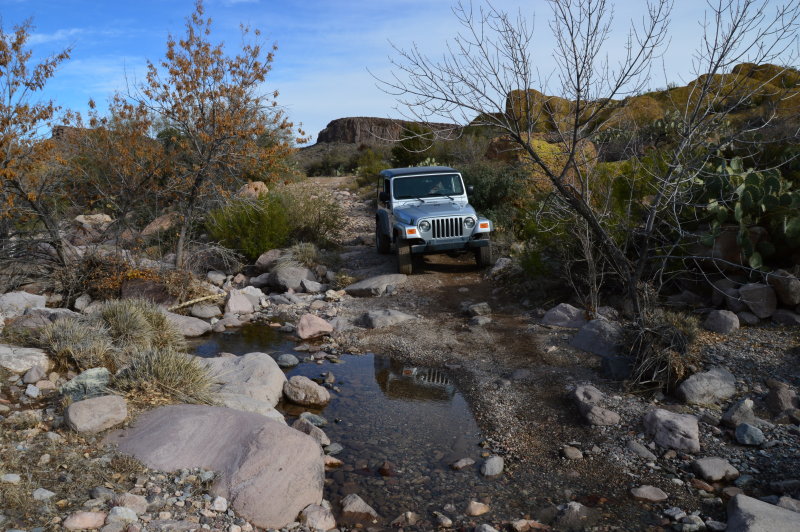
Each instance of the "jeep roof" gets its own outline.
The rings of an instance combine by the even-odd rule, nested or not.
[[[397,168],[388,169],[381,171],[381,176],[389,178],[426,174],[445,173],[458,173],[458,171],[450,167],[440,166],[425,166],[421,167]]]

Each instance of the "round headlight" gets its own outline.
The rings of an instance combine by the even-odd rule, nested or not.
[[[473,217],[468,217],[464,219],[464,224],[466,228],[471,229],[475,227],[476,221]]]
[[[428,221],[421,221],[418,225],[420,230],[423,232],[427,232],[430,231],[431,227],[431,223]]]

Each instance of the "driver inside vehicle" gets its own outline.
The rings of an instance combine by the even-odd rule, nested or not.
[[[449,188],[445,182],[443,178],[432,178],[426,181],[426,188],[428,188],[427,195],[445,195],[450,193]]]

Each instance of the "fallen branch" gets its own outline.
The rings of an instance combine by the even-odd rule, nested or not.
[[[214,294],[197,298],[168,308],[167,310],[171,312],[177,310],[187,307],[200,302],[207,301],[220,298],[224,298],[227,294]]]

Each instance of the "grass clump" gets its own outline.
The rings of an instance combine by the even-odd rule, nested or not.
[[[57,369],[62,370],[72,366],[82,370],[101,366],[108,367],[113,365],[113,343],[107,329],[102,325],[83,318],[65,318],[49,324],[39,330],[35,343],[40,347],[46,349],[54,360]]]
[[[127,365],[114,380],[113,386],[121,391],[137,393],[142,396],[147,396],[155,392],[180,402],[203,404],[215,404],[215,397],[212,390],[213,382],[206,367],[202,366],[194,357],[170,348],[154,349],[138,352],[132,356]]]

